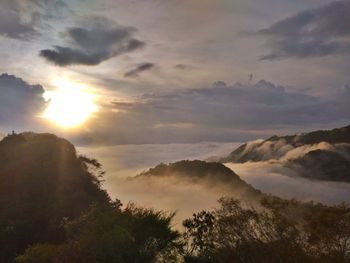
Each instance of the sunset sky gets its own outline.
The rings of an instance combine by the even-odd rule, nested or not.
[[[110,145],[123,144],[196,142],[203,141],[239,141],[275,135],[348,125],[350,118],[350,1],[308,0],[266,0],[262,1],[244,0],[52,0],[0,0],[0,132],[21,131],[27,130],[60,134],[82,145]]]

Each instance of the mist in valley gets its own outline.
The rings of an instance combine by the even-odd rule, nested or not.
[[[79,152],[100,161],[106,171],[104,186],[113,199],[118,198],[125,204],[132,202],[148,207],[177,212],[175,222],[179,227],[182,220],[203,209],[211,209],[217,206],[217,200],[223,196],[241,197],[239,191],[235,191],[221,182],[195,181],[185,180],[174,175],[163,177],[139,178],[131,180],[131,178],[161,163],[171,163],[181,160],[206,160],[215,157],[226,156],[240,145],[239,143],[199,143],[195,144],[169,144],[147,145],[124,145],[108,147],[78,147]],[[238,164],[228,163],[224,164],[231,169],[246,182],[255,188],[265,193],[274,195],[284,198],[294,198],[298,200],[321,202],[332,204],[337,204],[350,201],[350,184],[346,183],[314,181],[298,177],[293,170],[276,161],[267,161],[263,162]]]

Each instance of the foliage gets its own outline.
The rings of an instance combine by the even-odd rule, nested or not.
[[[184,237],[187,243],[184,254],[186,262],[266,262],[267,258],[269,262],[350,262],[350,208],[344,205],[330,207],[318,204],[299,204],[294,201],[289,201],[271,198],[263,200],[261,208],[257,209],[244,207],[239,201],[228,198],[224,198],[220,200],[221,207],[211,212],[203,211],[184,221],[185,232]],[[297,210],[302,211],[299,218],[295,218],[295,206],[299,206]],[[290,211],[294,213],[291,217]]]
[[[62,262],[73,263],[79,262],[92,263],[114,262],[119,263],[146,262],[152,262],[165,251],[174,248],[178,237],[178,233],[172,230],[170,225],[173,215],[167,215],[163,213],[148,209],[138,208],[133,205],[129,205],[123,210],[116,206],[102,207],[94,207],[87,213],[66,225],[67,239],[64,243],[55,246],[44,244],[40,244],[27,249],[24,255],[17,257],[16,262],[21,263],[41,262],[46,263],[58,263]]]
[[[167,215],[163,213],[130,205],[122,210],[120,201],[112,202],[106,192],[101,189],[101,182],[104,174],[98,161],[77,154],[73,145],[67,141],[50,134],[23,133],[10,135],[0,142],[0,262],[13,262],[15,257],[17,262],[31,262],[35,263],[60,262],[153,262],[157,257],[166,259],[171,247],[175,246],[178,235],[176,231],[171,230],[171,222],[173,215]]]
[[[100,180],[97,176],[102,175],[101,166],[97,161],[76,155],[75,147],[67,141],[50,134],[41,134],[25,133],[10,135],[0,142],[0,262],[12,262],[15,255],[22,252],[30,245],[40,242],[47,242],[54,243],[61,242],[64,238],[64,222],[77,217],[88,210],[92,204],[108,204],[110,200],[106,192],[100,188]]]

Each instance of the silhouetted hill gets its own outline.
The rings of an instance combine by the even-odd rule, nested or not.
[[[41,242],[59,242],[63,237],[63,221],[74,218],[90,208],[93,203],[99,203],[104,204],[109,202],[109,198],[106,192],[100,188],[100,183],[97,177],[99,165],[96,161],[77,155],[74,146],[67,141],[51,134],[22,133],[7,136],[0,143],[0,262],[4,262],[15,254],[24,250],[30,244]]]
[[[245,182],[236,174],[232,170],[220,163],[212,162],[208,162],[196,160],[192,161],[186,160],[181,161],[169,164],[160,164],[155,167],[148,170],[133,178],[153,176],[158,177],[167,177],[172,176],[178,178],[178,180],[186,180],[191,183],[202,184],[211,187],[225,187],[235,193],[240,193],[243,197],[250,198],[254,197],[254,199],[263,196],[261,192],[255,189],[250,185]]]
[[[287,136],[274,136],[266,140],[253,141],[242,145],[235,150],[228,156],[219,160],[221,162],[231,162],[236,163],[255,162],[275,160],[282,164],[294,169],[299,175],[310,179],[314,179],[334,181],[343,181],[350,182],[350,126],[326,131],[317,131],[299,135]]]

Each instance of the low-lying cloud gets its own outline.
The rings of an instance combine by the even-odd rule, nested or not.
[[[206,159],[212,156],[224,156],[239,144],[233,143],[200,143],[196,144],[171,144],[163,145],[159,144],[137,145],[124,145],[100,147],[79,147],[78,151],[83,154],[95,158],[101,162],[105,170],[107,171],[104,186],[112,198],[119,198],[124,203],[132,202],[149,207],[154,207],[168,211],[177,211],[176,222],[179,228],[182,220],[192,215],[193,212],[215,207],[218,199],[225,193],[221,190],[225,189],[219,186],[210,188],[200,184],[193,184],[175,177],[161,178],[149,177],[151,178],[138,178],[138,180],[125,180],[129,177],[132,177],[148,169],[157,165],[161,162],[169,163],[185,159],[195,160],[196,159]],[[227,194],[230,190],[226,189]]]
[[[228,167],[234,170],[242,179],[256,188],[266,193],[272,194],[284,198],[295,198],[304,201],[310,201],[323,202],[329,204],[338,204],[344,202],[350,202],[350,183],[334,182],[326,182],[314,180],[314,181],[298,177],[297,173],[293,170],[285,167],[281,163],[275,162],[259,162],[253,163],[249,162],[242,164],[224,164]]]
[[[80,152],[98,159],[107,171],[104,186],[112,197],[121,199],[125,203],[133,201],[139,204],[169,211],[178,211],[176,221],[179,228],[181,220],[190,216],[194,212],[215,207],[218,199],[223,196],[233,195],[235,197],[241,197],[239,191],[235,192],[226,185],[222,185],[218,182],[210,182],[212,187],[208,187],[208,182],[198,182],[194,183],[181,177],[169,176],[165,178],[147,177],[142,177],[135,180],[124,180],[128,177],[134,176],[162,162],[167,163],[174,162],[184,159],[206,159],[211,156],[225,156],[239,145],[238,144],[226,143],[202,143],[200,144],[189,144],[141,145],[124,145],[108,147],[85,147],[79,148]],[[350,184],[343,183],[312,181],[298,177],[294,170],[284,167],[281,163],[273,162],[260,162],[256,163],[236,164],[225,164],[245,181],[257,189],[269,194],[273,194],[285,198],[295,198],[300,200],[322,202],[333,204],[344,202],[350,202]]]
[[[278,140],[267,140],[265,141],[261,139],[253,141],[247,142],[243,151],[236,154],[235,158],[240,159],[244,156],[251,156],[254,158],[246,161],[267,161],[271,160],[285,162],[291,160],[296,159],[303,156],[312,151],[320,150],[331,151],[335,152],[344,153],[344,147],[349,144],[344,143],[332,144],[326,142],[322,142],[314,144],[308,144],[299,146],[295,146],[287,142],[285,139],[282,138]]]
[[[116,56],[134,51],[145,46],[145,42],[139,40],[135,38],[136,28],[117,25],[112,21],[98,17],[90,18],[87,27],[76,27],[70,28],[62,35],[65,37],[74,45],[70,46],[61,46],[57,45],[52,48],[54,49],[45,49],[40,51],[40,55],[50,62],[58,66],[81,65],[97,65],[104,61]]]

